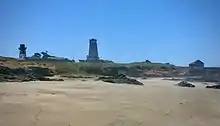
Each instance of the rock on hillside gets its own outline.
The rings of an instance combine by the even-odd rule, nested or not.
[[[61,81],[61,79],[51,79],[45,77],[47,76],[53,76],[54,74],[50,69],[46,68],[37,67],[21,68],[15,68],[13,69],[8,67],[0,66],[0,82],[11,82],[11,81],[15,82],[32,81],[51,81],[56,80]]]

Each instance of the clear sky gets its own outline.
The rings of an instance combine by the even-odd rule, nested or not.
[[[0,55],[18,57],[18,47],[20,43],[25,43],[28,48],[28,55],[30,56],[35,52],[39,52],[47,50],[50,54],[70,58],[81,59],[85,59],[88,52],[88,42],[90,38],[94,38],[98,39],[99,53],[101,58],[115,61],[116,62],[126,62],[143,61],[147,59],[153,62],[169,62],[178,65],[186,65],[191,62],[198,59],[204,61],[206,66],[220,66],[220,0],[0,0]]]

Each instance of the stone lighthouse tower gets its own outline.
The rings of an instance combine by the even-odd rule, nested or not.
[[[87,61],[98,61],[99,59],[98,50],[97,43],[97,39],[90,39],[89,42],[89,54],[87,56]]]
[[[18,48],[19,50],[19,58],[21,59],[25,59],[26,57],[26,52],[27,46],[26,48],[25,44],[20,44],[20,47]]]

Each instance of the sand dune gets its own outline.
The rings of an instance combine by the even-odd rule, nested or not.
[[[205,86],[199,83],[196,83],[197,88],[183,88],[172,85],[178,82],[158,79],[141,80],[145,84],[144,86],[111,84],[90,80],[86,81],[74,80],[67,80],[63,82],[36,82],[14,83],[0,83],[0,126],[220,126],[220,90],[208,89],[204,89]]]

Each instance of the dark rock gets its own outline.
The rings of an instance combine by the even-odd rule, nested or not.
[[[165,80],[176,81],[180,81],[184,79],[179,78],[163,78],[163,80]]]
[[[60,75],[63,77],[69,78],[73,78],[76,79],[74,78],[79,79],[85,79],[94,78],[91,76],[86,76],[74,75],[70,75],[64,74],[66,75]]]
[[[65,81],[62,79],[52,79],[44,77],[46,76],[53,76],[54,74],[51,70],[47,68],[35,67],[24,68],[20,68],[12,69],[7,67],[1,66],[0,67],[0,82],[19,82],[36,81]]]
[[[192,87],[192,88],[196,86],[190,83],[185,81],[182,81],[177,84],[175,85],[182,87]]]
[[[0,73],[0,82],[5,82],[6,80]]]
[[[39,77],[41,78],[37,78],[37,80],[42,81],[51,81],[51,79],[43,77]]]
[[[215,84],[217,85],[207,85],[206,88],[207,88],[220,89],[220,84]]]
[[[64,81],[64,79],[55,79],[55,81]]]
[[[36,81],[33,79],[29,78],[25,78],[20,80],[22,82]]]
[[[114,83],[121,83],[119,84],[123,83],[128,84],[140,85],[144,85],[144,84],[140,82],[135,79],[132,79],[125,76],[127,75],[121,74],[117,74],[117,75],[109,77],[100,77],[96,80],[101,80],[105,82]]]
[[[0,74],[11,74],[11,72],[10,68],[2,66],[0,66]]]
[[[112,77],[100,76],[100,78],[99,76],[97,80],[110,79],[112,79]]]
[[[112,79],[102,79],[102,81],[112,83],[116,83],[116,80]]]
[[[47,76],[54,76],[54,72],[49,69],[49,68],[35,67],[29,67],[29,70],[36,75]]]
[[[39,77],[41,78],[37,78],[37,80],[42,81],[65,81],[62,79],[53,79],[55,78],[51,79],[51,78]]]
[[[122,74],[118,74],[112,77],[115,79],[127,79],[126,75]]]
[[[4,75],[3,78],[6,79],[16,79],[16,76],[10,75]]]

